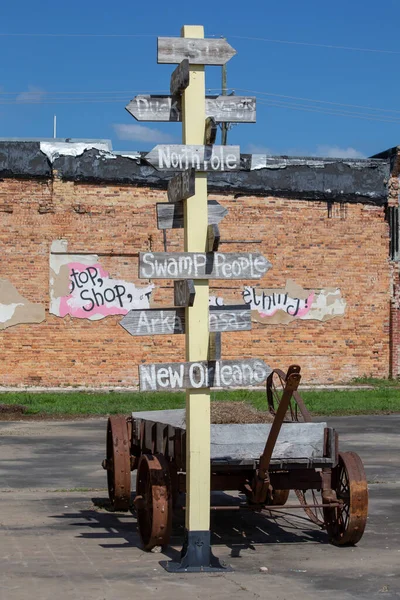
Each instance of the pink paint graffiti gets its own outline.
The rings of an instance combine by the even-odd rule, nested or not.
[[[69,263],[70,289],[70,294],[60,299],[59,315],[64,318],[67,314],[79,318],[100,318],[111,315],[125,315],[131,308],[148,308],[152,285],[144,289],[136,288],[133,284],[118,280],[110,279],[108,273],[98,264],[89,266],[81,263]]]

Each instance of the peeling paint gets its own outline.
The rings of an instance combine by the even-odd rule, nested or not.
[[[124,315],[132,309],[145,309],[150,308],[150,300],[154,284],[150,284],[144,287],[136,287],[135,284],[118,279],[111,278],[101,265],[97,254],[90,255],[68,254],[67,240],[55,240],[51,246],[50,259],[50,313],[60,317],[68,315],[77,318],[84,318],[92,320],[98,320],[111,315]]]
[[[252,320],[264,324],[287,324],[296,319],[326,321],[336,317],[345,315],[346,301],[342,298],[340,288],[326,288],[318,290],[306,290],[291,280],[288,280],[284,289],[260,289],[246,285],[243,294],[244,303],[250,304],[252,311]]]
[[[81,155],[86,151],[92,149],[100,150],[106,153],[110,153],[112,149],[110,143],[106,141],[82,142],[63,142],[55,140],[54,142],[40,142],[40,149],[49,159],[52,162],[61,156],[71,156],[76,157]],[[115,156],[111,157],[115,159]]]
[[[45,318],[45,310],[44,305],[31,302],[24,298],[11,283],[6,279],[0,279],[0,331],[12,326],[25,323],[26,324],[41,323]]]

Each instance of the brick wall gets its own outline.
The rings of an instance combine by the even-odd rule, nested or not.
[[[118,325],[120,317],[109,317],[100,321],[60,318],[48,314],[49,290],[49,254],[51,241],[66,238],[71,252],[92,252],[100,255],[100,262],[111,276],[139,283],[137,258],[122,255],[146,250],[163,251],[163,235],[156,227],[155,201],[166,201],[166,192],[130,186],[97,185],[55,180],[44,181],[5,179],[0,182],[0,278],[8,278],[29,301],[46,303],[46,321],[36,325],[18,325],[0,332],[1,346],[0,385],[70,385],[121,386],[137,384],[137,366],[141,361],[154,362],[180,361],[184,359],[184,340],[182,336],[132,337]],[[221,239],[236,242],[220,246],[222,252],[261,251],[272,263],[273,267],[259,283],[260,287],[283,288],[288,277],[306,288],[339,287],[347,304],[345,315],[326,322],[298,320],[286,325],[254,325],[251,332],[227,333],[222,336],[222,358],[263,357],[271,366],[285,368],[294,361],[302,366],[303,382],[343,382],[365,375],[380,377],[389,377],[390,335],[390,295],[391,275],[388,257],[388,230],[383,207],[358,203],[332,206],[329,212],[326,202],[264,197],[240,197],[212,194],[214,198],[229,209],[229,215],[220,223]],[[222,282],[221,287],[212,289],[228,300],[241,301],[240,291],[247,282]],[[170,281],[158,281],[154,300],[165,307],[173,305],[173,291]],[[183,250],[182,230],[167,231],[168,251]]]

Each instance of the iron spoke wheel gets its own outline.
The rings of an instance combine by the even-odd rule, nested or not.
[[[332,470],[332,486],[336,492],[338,500],[342,505],[336,508],[325,508],[324,513],[326,526],[331,542],[335,545],[354,545],[358,543],[364,532],[366,524],[368,511],[368,490],[366,477],[362,462],[358,454],[351,452],[339,453],[338,465]]]
[[[323,528],[325,527],[325,520],[323,510],[322,508],[318,508],[308,505],[321,504],[321,498],[318,498],[315,490],[295,490],[295,492],[301,505],[303,506],[305,512],[311,521],[317,525]]]
[[[163,455],[143,454],[139,461],[137,477],[135,505],[137,513],[139,533],[145,550],[149,551],[156,546],[164,546],[168,545],[171,533],[172,521],[172,504],[171,481],[168,462]]]
[[[107,455],[106,462],[109,498],[114,510],[125,511],[129,510],[131,491],[130,447],[127,422],[125,417],[117,416],[112,416],[108,418],[106,448]]]

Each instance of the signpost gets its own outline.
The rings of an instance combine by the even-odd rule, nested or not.
[[[145,279],[180,279],[184,278],[199,279],[249,280],[260,279],[269,269],[271,265],[267,259],[258,253],[244,253],[196,252],[173,253],[163,252],[140,252],[139,257],[139,277]]]
[[[157,221],[157,225],[158,229],[167,229],[184,228],[184,207],[182,201],[174,204],[164,203],[156,203]],[[208,224],[218,224],[228,213],[228,209],[219,204],[216,200],[209,200],[207,204],[208,208]]]
[[[178,122],[182,121],[182,104],[180,96],[148,95],[136,95],[125,108],[138,121],[149,121]],[[256,119],[256,98],[249,96],[233,96],[206,96],[205,101],[205,117],[211,117],[218,123],[224,122],[239,123],[255,123]]]
[[[222,65],[229,61],[236,53],[236,52],[225,39],[207,39],[195,37],[191,38],[185,36],[180,38],[168,37],[158,37],[158,52],[157,63],[172,64],[179,63],[186,58],[191,65]]]
[[[185,307],[177,307],[179,308],[161,309],[133,309],[122,318],[119,324],[133,336],[154,335],[162,335],[181,334],[185,333]],[[251,311],[248,305],[230,305],[232,306],[210,307],[209,314],[209,332],[215,332],[242,331],[251,329]]]
[[[193,280],[188,279],[186,280],[174,280],[174,305],[180,307],[192,307],[195,299],[195,286]]]
[[[258,386],[265,382],[272,370],[265,362],[259,359],[245,359],[239,360],[197,361],[196,362],[149,364],[140,365],[139,369],[140,383],[140,392],[153,391],[187,389],[206,389],[212,387],[237,387]]]
[[[193,167],[196,171],[236,171],[240,170],[240,151],[239,146],[197,145],[157,145],[144,157],[146,161],[158,170],[169,171],[184,171]]]
[[[170,87],[170,92],[172,96],[180,94],[188,87],[189,83],[189,63],[188,59],[184,59],[178,66],[172,74],[171,78]]]
[[[179,64],[171,76],[170,96],[136,96],[126,108],[138,121],[182,121],[182,145],[157,145],[144,159],[159,171],[180,172],[168,184],[168,203],[157,204],[157,221],[159,229],[184,227],[184,253],[144,252],[139,255],[139,277],[149,279],[174,279],[174,308],[130,311],[120,323],[132,336],[186,333],[186,361],[181,363],[143,364],[139,366],[140,391],[186,389],[186,489],[185,538],[180,562],[167,562],[164,568],[174,572],[221,571],[227,569],[212,555],[210,541],[210,387],[244,387],[262,384],[271,372],[270,368],[260,359],[221,360],[221,332],[251,329],[250,312],[246,306],[209,307],[209,279],[238,280],[260,279],[272,265],[259,253],[222,253],[218,251],[220,236],[217,224],[228,213],[217,201],[207,199],[207,171],[237,171],[242,169],[239,146],[214,145],[218,122],[255,122],[256,101],[254,97],[218,96],[205,96],[205,82],[204,65],[224,65],[236,52],[224,39],[204,39],[203,26],[183,26],[181,38],[158,38],[158,63]]]
[[[179,201],[185,200],[191,197],[195,194],[195,169],[188,169],[190,170],[184,171],[171,179],[168,183],[168,201],[172,203],[181,202]],[[182,215],[183,213],[183,206],[182,208]]]

